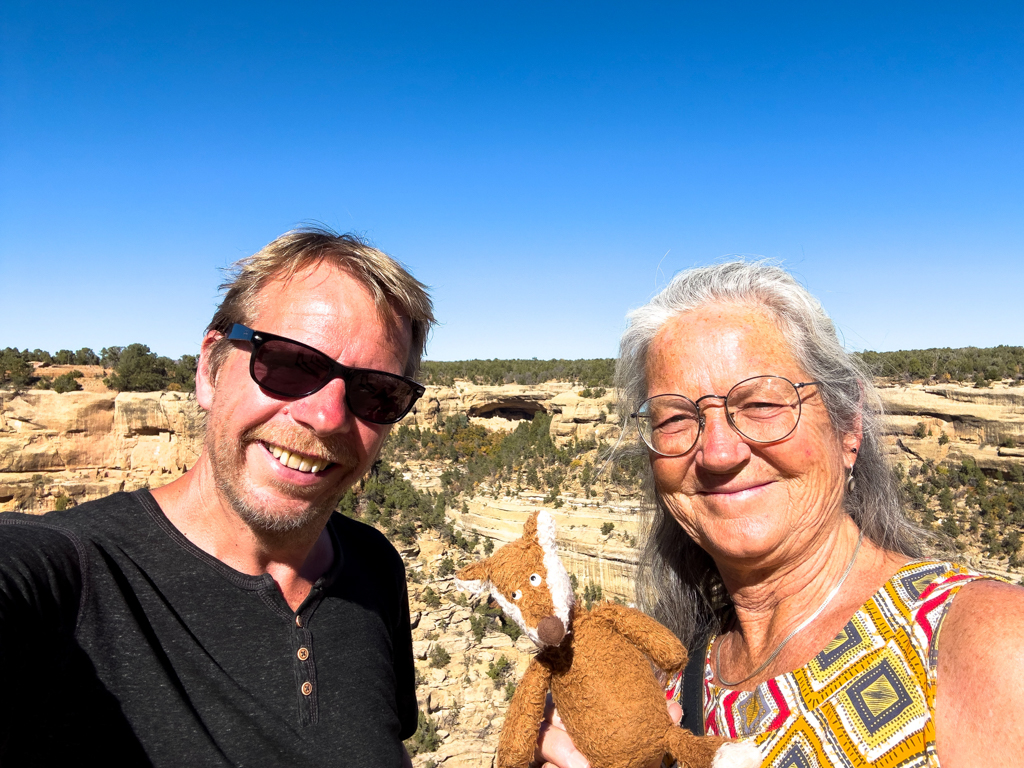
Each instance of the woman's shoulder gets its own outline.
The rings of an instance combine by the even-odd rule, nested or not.
[[[965,585],[954,600],[938,634],[938,689],[936,707],[936,728],[939,750],[944,766],[1005,765],[1008,754],[1015,754],[1024,735],[1024,723],[1018,715],[1024,707],[1024,688],[1020,684],[1020,671],[1024,666],[1024,588],[1001,581],[985,579]]]
[[[942,628],[941,639],[943,655],[965,652],[975,656],[1006,652],[1015,648],[1024,653],[1024,587],[1008,583],[1003,580],[988,577],[963,585],[951,606]]]

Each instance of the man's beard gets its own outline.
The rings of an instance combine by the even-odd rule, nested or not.
[[[271,538],[289,538],[310,528],[321,528],[344,494],[346,487],[341,486],[332,494],[324,497],[322,488],[311,494],[309,506],[299,514],[282,514],[276,509],[255,504],[238,484],[244,477],[245,453],[249,445],[263,442],[286,446],[300,454],[324,457],[334,464],[350,467],[355,460],[341,441],[325,441],[307,432],[295,432],[274,437],[274,431],[264,425],[259,425],[246,431],[236,442],[225,437],[220,439],[210,433],[205,445],[210,457],[217,489],[243,522],[256,534]],[[265,484],[292,498],[303,499],[303,488],[268,479]],[[223,450],[226,443],[229,450]]]

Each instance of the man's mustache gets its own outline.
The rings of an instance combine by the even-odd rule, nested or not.
[[[345,464],[353,462],[352,454],[345,439],[340,437],[321,438],[312,432],[304,430],[285,430],[273,428],[265,423],[248,429],[241,437],[242,446],[255,442],[263,442],[278,446],[291,452],[322,459],[330,463]]]

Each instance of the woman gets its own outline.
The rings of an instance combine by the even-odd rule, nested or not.
[[[907,521],[899,506],[898,487],[880,444],[879,404],[869,378],[838,343],[833,325],[817,302],[780,267],[738,262],[683,272],[649,304],[631,313],[618,364],[621,409],[633,416],[649,455],[648,498],[654,520],[642,556],[638,595],[652,614],[675,631],[703,666],[703,690],[685,692],[704,711],[687,714],[709,733],[756,739],[769,766],[939,766],[952,768],[1024,765],[1024,685],[1024,591],[947,562],[922,560],[930,536]],[[537,756],[558,766],[585,766],[555,717],[543,731]]]

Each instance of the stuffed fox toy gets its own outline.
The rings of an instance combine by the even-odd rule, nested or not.
[[[699,737],[677,726],[668,715],[665,697],[648,660],[670,674],[684,668],[687,651],[668,629],[639,611],[609,602],[589,610],[575,604],[569,576],[556,553],[555,525],[550,514],[540,510],[527,519],[522,538],[508,544],[486,559],[466,566],[456,574],[456,585],[475,594],[489,592],[505,612],[540,649],[517,687],[500,734],[497,758],[497,768],[527,768],[533,758],[548,691],[572,741],[594,768],[643,768],[667,756],[688,768],[757,768],[761,762],[756,747],[712,737]]]

